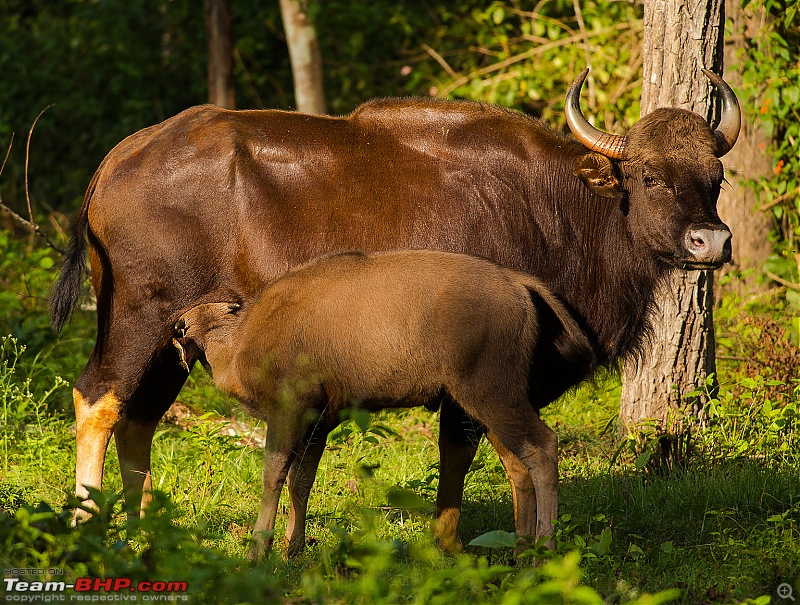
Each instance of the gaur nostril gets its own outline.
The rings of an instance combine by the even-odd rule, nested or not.
[[[688,229],[685,233],[684,245],[688,253],[698,262],[717,264],[727,262],[731,256],[731,234],[727,228],[716,227]]]

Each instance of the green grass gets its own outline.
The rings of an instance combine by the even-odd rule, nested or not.
[[[429,522],[438,481],[437,414],[421,410],[389,411],[375,415],[365,432],[352,420],[330,437],[310,500],[307,534],[312,540],[304,554],[291,562],[276,556],[256,567],[245,560],[248,534],[258,512],[262,451],[226,434],[229,420],[252,422],[231,399],[221,396],[198,367],[178,399],[201,412],[181,427],[162,423],[153,444],[153,471],[160,507],[144,522],[146,533],[127,532],[116,494],[121,488],[114,446],[107,456],[104,517],[76,530],[70,527],[64,512],[73,491],[75,455],[71,388],[57,376],[74,380],[88,356],[93,336],[92,313],[80,311],[60,339],[42,332],[48,279],[38,274],[23,288],[10,273],[0,304],[24,315],[10,326],[18,341],[4,340],[0,373],[0,561],[5,566],[62,567],[76,574],[191,578],[196,602],[342,602],[385,603],[648,602],[645,595],[675,588],[674,603],[730,603],[759,598],[765,604],[781,582],[793,583],[800,594],[800,395],[797,387],[796,344],[779,326],[792,326],[791,312],[767,296],[745,305],[729,296],[719,309],[721,394],[709,405],[709,428],[698,436],[690,466],[665,478],[636,465],[637,450],[621,446],[615,423],[620,387],[615,375],[603,375],[547,408],[542,416],[559,434],[561,486],[556,553],[547,567],[532,569],[509,548],[467,547],[465,556],[452,558],[433,549]],[[507,478],[494,451],[484,441],[467,478],[461,530],[463,543],[494,530],[513,531],[513,510]],[[276,531],[280,541],[285,529],[288,498],[283,496]],[[415,494],[415,507],[395,495]],[[771,337],[770,356],[761,343]],[[30,261],[44,267],[40,254]]]
[[[795,457],[772,460],[763,446],[751,456],[696,458],[688,469],[666,478],[636,470],[630,454],[610,464],[619,442],[614,429],[606,430],[614,413],[619,387],[613,375],[574,392],[547,410],[546,421],[557,429],[561,444],[559,554],[580,553],[582,582],[609,602],[626,602],[645,594],[678,587],[677,603],[730,602],[772,594],[779,583],[800,578],[800,476]],[[274,557],[266,566],[282,578],[282,583],[268,586],[287,597],[306,597],[324,581],[344,582],[365,565],[383,565],[386,582],[412,574],[441,573],[467,563],[431,551],[430,511],[406,510],[391,501],[391,490],[406,489],[432,504],[438,478],[437,415],[421,409],[377,414],[365,434],[352,422],[330,438],[311,498],[307,535],[314,539],[303,556],[289,563]],[[157,433],[153,451],[154,485],[175,506],[167,521],[194,536],[194,547],[205,549],[241,572],[252,569],[243,561],[248,533],[257,513],[260,485],[261,451],[225,434],[226,420],[215,412],[190,420],[186,429],[164,424]],[[27,503],[48,502],[58,510],[71,495],[74,466],[74,425],[69,413],[48,404],[66,385],[36,389],[14,372],[27,361],[24,353],[14,365],[8,361],[20,352],[7,340],[2,395],[3,432],[0,505],[11,514]],[[490,530],[513,531],[513,514],[509,486],[496,454],[483,442],[468,477],[461,533],[464,543]],[[486,556],[487,577],[474,581],[481,585],[481,599],[494,603],[499,597],[482,593],[498,583],[488,577],[525,562],[516,561],[510,549],[467,548],[471,570]],[[208,378],[198,374],[181,397],[197,404],[210,397],[207,408],[230,412],[231,402],[213,392]],[[107,458],[106,489],[113,493],[121,490],[113,446]],[[124,531],[118,503],[107,536]],[[288,499],[284,494],[276,532],[284,534]],[[349,590],[367,590],[358,582],[327,597],[349,599]],[[403,602],[403,594],[379,594],[388,602]],[[737,426],[739,439],[749,435],[747,426]],[[711,434],[724,434],[725,425],[709,428]],[[720,403],[731,416],[735,402]],[[764,421],[757,413],[750,424]],[[420,557],[428,562],[420,572]],[[342,568],[354,567],[342,578]]]

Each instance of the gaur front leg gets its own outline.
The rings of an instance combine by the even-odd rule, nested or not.
[[[129,522],[144,514],[151,500],[152,481],[151,476],[151,450],[153,437],[159,421],[143,422],[135,422],[123,415],[119,421],[114,432],[114,437],[118,455],[128,518]]]
[[[448,396],[442,403],[440,413],[440,433],[439,437],[440,473],[436,503],[436,517],[434,533],[437,543],[443,551],[453,553],[463,549],[458,533],[465,480],[485,430],[481,425],[472,419]]]
[[[286,555],[290,558],[294,557],[301,553],[305,547],[305,536],[308,501],[320,461],[325,449],[328,434],[331,429],[327,427],[317,427],[302,444],[288,475],[288,488],[290,496],[290,508],[286,536]]]
[[[302,411],[289,409],[286,414],[275,414],[268,417],[264,463],[262,477],[262,496],[258,515],[252,534],[248,557],[253,560],[261,559],[270,551],[274,540],[273,534],[281,492],[290,468],[296,457],[298,447],[306,430],[298,416],[302,417]]]

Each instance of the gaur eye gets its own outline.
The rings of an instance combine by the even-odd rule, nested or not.
[[[650,188],[662,185],[662,182],[657,178],[653,176],[649,175],[644,175],[643,182],[644,186]]]

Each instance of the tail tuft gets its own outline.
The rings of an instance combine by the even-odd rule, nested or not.
[[[70,247],[58,277],[51,291],[49,305],[51,324],[56,333],[60,332],[64,325],[70,318],[76,306],[82,290],[85,267],[85,255],[87,243],[85,233],[87,226],[87,217],[85,211],[86,203],[73,225]]]

